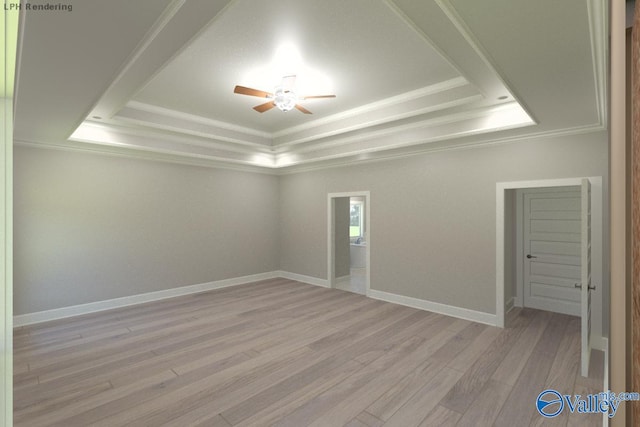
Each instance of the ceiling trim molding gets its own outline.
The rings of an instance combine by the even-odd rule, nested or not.
[[[435,1],[470,47],[483,62],[493,75],[504,86],[511,96],[515,99],[531,118],[538,122],[532,113],[531,109],[527,107],[526,103],[513,91],[511,83],[505,78],[503,73],[490,57],[483,45],[473,34],[469,27],[450,0],[435,0]],[[489,93],[484,95],[489,97]]]
[[[129,127],[117,126],[100,123],[84,123],[69,139],[70,141],[83,142],[94,144],[100,144],[133,147],[142,147],[146,150],[153,150],[157,147],[160,152],[170,151],[176,153],[183,153],[187,155],[202,155],[222,160],[227,159],[232,162],[237,161],[254,164],[259,159],[257,163],[261,166],[273,166],[273,155],[267,151],[259,151],[234,144],[217,143],[210,141],[197,140],[196,138],[164,133],[151,132]]]
[[[284,136],[315,128],[322,125],[331,124],[344,119],[359,116],[394,106],[425,97],[457,88],[469,85],[469,83],[464,77],[460,76],[439,83],[377,101],[315,120],[311,122],[285,129],[281,131],[275,132],[270,136],[275,139],[280,138]]]
[[[539,139],[585,134],[605,131],[607,129],[599,124],[591,125],[553,131],[547,131],[536,133],[514,135],[501,138],[488,138],[496,133],[483,134],[488,137],[482,140],[464,141],[452,144],[448,141],[427,142],[420,145],[412,145],[392,150],[387,150],[329,159],[310,161],[310,162],[278,167],[278,175],[287,175],[340,167],[348,167],[353,165],[387,161],[402,158],[425,154],[449,151],[482,148],[497,145],[516,143],[528,140]]]
[[[290,128],[280,132],[270,133],[174,110],[135,101],[131,101],[111,120],[115,123],[125,122],[156,129],[167,130],[214,140],[244,144],[258,149],[268,147],[273,151],[280,151],[285,148],[365,128],[455,107],[459,107],[483,100],[476,88],[469,84],[464,78],[460,77],[423,88],[317,120],[307,124]],[[278,143],[277,138],[282,138],[292,135],[290,139]],[[340,121],[345,122],[336,128],[335,124]],[[318,127],[328,128],[319,132]],[[393,114],[387,114],[391,108]],[[296,134],[307,131],[308,133]]]
[[[226,169],[238,171],[271,175],[286,175],[361,164],[391,160],[418,155],[455,150],[481,148],[496,145],[515,143],[527,140],[577,135],[605,131],[606,127],[598,124],[573,128],[513,135],[497,139],[495,131],[480,135],[471,135],[467,137],[460,137],[458,142],[444,141],[428,142],[385,150],[324,159],[317,159],[302,163],[284,166],[270,166],[245,163],[201,155],[140,147],[113,144],[109,145],[76,141],[38,142],[34,141],[16,140],[14,145],[45,149],[50,149],[77,152],[82,152],[120,157],[204,167]],[[474,136],[482,139],[473,139]]]
[[[122,110],[111,120],[99,122],[107,126],[122,124],[134,125],[141,129],[151,129],[157,131],[156,136],[162,139],[162,132],[172,132],[183,136],[188,144],[191,137],[199,138],[195,141],[206,141],[239,145],[244,149],[250,148],[254,150],[268,152],[272,150],[270,137],[250,129],[171,110],[145,104],[133,103],[131,107],[126,107]]]
[[[282,167],[358,155],[367,155],[378,152],[391,151],[401,148],[430,144],[447,145],[456,140],[484,134],[494,134],[498,131],[503,131],[533,125],[530,121],[500,126],[488,127],[487,122],[491,115],[484,111],[480,111],[476,116],[462,120],[449,120],[445,117],[442,121],[426,127],[409,128],[393,133],[393,143],[389,143],[389,135],[382,135],[375,138],[364,138],[356,142],[352,142],[350,147],[339,151],[319,150],[310,151],[308,157],[303,157],[299,151],[281,154],[276,156],[276,167]],[[509,114],[509,110],[502,113]]]
[[[482,118],[486,118],[492,115],[513,111],[517,112],[520,107],[516,102],[512,102],[496,106],[490,106],[472,109],[411,122],[389,127],[374,129],[366,128],[361,132],[355,134],[337,138],[288,151],[276,151],[276,159],[279,154],[297,154],[316,151],[337,146],[344,146],[358,142],[367,141],[370,143],[376,139],[385,138],[392,138],[397,139],[400,133],[415,130],[425,130],[448,124],[464,122],[470,122],[475,119]],[[507,125],[481,128],[470,132],[466,132],[467,135],[477,134],[502,130],[515,126],[523,126],[535,124],[534,122],[527,122]],[[434,136],[432,140],[442,140],[459,137],[458,133],[450,136],[446,135]],[[385,145],[387,147],[395,149],[396,145]]]
[[[591,39],[591,43],[593,63],[593,72],[595,79],[598,115],[602,125],[607,127],[608,107],[607,101],[608,93],[607,83],[608,79],[608,52],[607,3],[599,0],[589,0],[587,3],[587,8],[589,20],[589,31]]]
[[[439,110],[441,114],[423,114],[420,120],[398,120],[389,126],[381,125],[341,133],[318,139],[315,143],[302,146],[290,146],[277,150],[263,145],[246,143],[238,144],[232,139],[209,134],[205,128],[201,133],[194,130],[184,133],[181,128],[168,125],[153,127],[135,126],[131,124],[85,121],[70,138],[70,140],[97,144],[101,143],[133,147],[143,147],[147,151],[156,146],[160,152],[184,153],[186,155],[203,155],[220,160],[226,158],[231,162],[237,161],[269,167],[277,167],[280,159],[303,158],[305,154],[310,155],[317,154],[321,151],[331,150],[330,157],[348,156],[355,150],[367,152],[396,148],[400,145],[422,144],[426,141],[450,140],[465,135],[472,135],[534,124],[524,113],[517,103],[512,101],[498,105],[485,105],[473,107],[469,101],[467,110],[446,111],[443,106]],[[166,117],[156,121],[168,123],[171,119]],[[455,129],[450,126],[454,123],[458,125]],[[149,121],[141,120],[143,125]],[[477,95],[468,101],[477,99]],[[408,140],[406,135],[412,135]]]
[[[99,100],[95,103],[84,117],[97,116],[111,118],[143,87],[173,58],[190,45],[204,29],[218,18],[236,0],[212,0],[208,2],[197,3],[184,0],[172,0],[163,13],[159,18],[123,65],[122,69],[103,93]]]
[[[220,141],[209,138],[202,138],[195,136],[186,136],[181,133],[167,132],[162,132],[149,128],[135,127],[124,124],[86,121],[69,139],[72,140],[79,140],[83,138],[95,143],[104,142],[110,142],[110,139],[117,138],[124,143],[129,143],[135,146],[136,138],[151,139],[179,144],[188,146],[203,147],[214,149],[220,149],[232,152],[249,154],[260,153],[271,153],[270,149],[263,147],[248,147],[236,144],[229,144],[224,141]]]
[[[430,95],[438,99],[417,98],[401,104],[396,104],[397,109],[390,111],[393,106],[385,107],[389,110],[376,109],[367,113],[362,113],[357,116],[337,118],[337,121],[341,120],[345,123],[338,125],[328,123],[311,131],[292,136],[288,141],[274,141],[274,150],[276,151],[325,138],[375,126],[389,125],[394,126],[394,122],[430,113],[434,113],[456,107],[462,107],[485,99],[471,85],[458,87],[449,91],[435,93]],[[355,118],[353,122],[348,119]]]
[[[63,151],[80,152],[126,158],[137,159],[194,166],[224,169],[246,172],[257,173],[271,175],[277,175],[277,170],[272,167],[257,165],[247,164],[239,162],[232,162],[227,159],[221,159],[200,155],[191,154],[136,147],[120,145],[113,145],[97,144],[66,140],[68,141],[50,142],[46,143],[20,140],[15,140],[14,145],[43,149],[50,149]]]
[[[126,108],[152,113],[161,116],[184,120],[193,123],[200,123],[208,126],[250,135],[262,138],[269,141],[274,137],[271,133],[261,131],[251,128],[217,120],[192,114],[161,107],[136,101],[131,101],[127,103]],[[121,112],[114,117],[122,116]]]
[[[429,45],[438,52],[455,71],[462,76],[466,75],[460,68],[458,64],[444,51],[440,47],[432,38],[428,36],[422,28],[408,16],[402,8],[398,5],[396,0],[383,0],[387,5],[398,17],[404,21],[406,25],[410,28]]]
[[[120,70],[103,93],[99,100],[94,103],[84,117],[91,115],[98,115],[107,117],[111,117],[116,112],[119,107],[112,106],[108,111],[102,106],[108,98],[108,95],[113,92],[116,87],[130,70],[135,62],[138,61],[145,51],[159,34],[171,20],[184,4],[186,0],[173,0],[165,9],[159,18],[149,30],[143,39],[136,48],[125,61]],[[78,123],[77,128],[82,123]],[[96,111],[99,107],[100,111]]]

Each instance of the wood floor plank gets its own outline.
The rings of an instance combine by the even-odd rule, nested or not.
[[[340,383],[323,393],[310,400],[274,424],[276,426],[290,426],[311,425],[315,422],[331,425],[333,417],[347,419],[332,425],[341,425],[353,418],[364,408],[358,410],[353,400],[365,395],[364,389],[366,388],[366,393],[376,393],[380,390],[373,386],[372,382],[384,375],[390,375],[391,369],[399,363],[406,363],[405,357],[425,342],[423,338],[414,337],[396,348],[392,348],[389,352],[364,367]],[[356,412],[351,414],[343,413],[344,409]],[[364,397],[374,400],[376,397]]]
[[[114,389],[110,389],[97,395],[83,398],[50,411],[38,415],[34,417],[18,412],[14,412],[14,425],[18,426],[22,425],[30,427],[53,426],[58,426],[87,425],[101,418],[100,411],[95,409],[106,403],[132,395],[140,395],[147,387],[161,387],[166,382],[177,377],[172,371],[167,371],[146,378],[142,381],[132,384],[124,388]],[[90,416],[84,417],[87,413],[96,416]]]
[[[467,327],[457,332],[448,343],[435,353],[432,357],[436,359],[448,362],[454,359],[457,355],[471,344],[488,326],[476,323],[469,323]]]
[[[443,406],[437,405],[427,416],[419,425],[419,427],[452,427],[456,426],[458,422],[462,415]]]
[[[48,399],[32,404],[25,406],[15,406],[16,422],[22,418],[31,417],[29,418],[45,415],[59,408],[67,406],[76,401],[97,395],[108,390],[113,389],[113,385],[109,382],[103,382],[96,384],[89,384],[84,387],[77,387],[71,392],[60,393]]]
[[[513,386],[517,380],[526,362],[533,351],[544,331],[551,316],[551,312],[542,312],[531,321],[518,340],[510,350],[492,377],[496,381]]]
[[[501,332],[500,328],[491,327],[487,327],[470,343],[465,347],[453,358],[449,360],[448,367],[463,372],[476,360],[478,355],[485,351],[491,345]]]
[[[366,411],[379,419],[386,421],[416,393],[427,383],[441,370],[446,366],[446,363],[435,359],[432,357],[427,359],[416,369],[412,371],[391,387],[381,396],[366,409]]]
[[[492,342],[491,346],[478,356],[475,361],[466,369],[461,377],[459,382],[455,384],[442,400],[440,404],[450,409],[460,413],[465,413],[476,397],[485,386],[505,357],[507,353],[518,339],[526,326],[524,323],[515,327],[501,330],[498,336]]]
[[[222,416],[233,425],[237,424],[253,415],[257,412],[271,405],[284,398],[297,389],[300,389],[316,380],[326,373],[334,371],[350,361],[345,357],[336,355],[319,361],[298,372],[231,407],[221,412]]]
[[[211,370],[208,366],[181,376],[174,380],[172,386],[167,387],[152,400],[143,405],[131,405],[127,401],[127,407],[123,408],[113,404],[109,409],[109,416],[95,425],[107,427],[114,425],[121,425],[126,421],[152,426],[161,425],[199,407],[215,407],[220,412],[242,399],[253,395],[266,388],[279,378],[298,371],[308,364],[318,360],[310,350],[302,348],[297,351],[268,358],[256,357],[234,366],[211,374]],[[106,412],[104,407],[101,412]]]
[[[426,418],[455,383],[461,378],[462,374],[458,371],[448,368],[444,368],[438,372],[435,376],[388,420],[384,425],[390,427],[398,427],[417,426]]]
[[[504,404],[495,422],[495,426],[513,426],[531,419],[534,412],[536,399],[539,393],[544,390],[544,382],[548,375],[552,362],[553,364],[554,355],[547,352],[539,352],[531,355],[528,360],[510,394]]]
[[[576,317],[569,322],[566,329],[564,337],[560,343],[548,375],[540,392],[547,389],[551,389],[556,390],[562,394],[570,394],[573,392],[576,376],[580,375],[579,371],[580,361],[576,355],[580,354],[580,319]],[[564,411],[554,418],[546,418],[542,416],[535,411],[532,416],[530,426],[566,426],[568,421],[569,415],[569,411]]]
[[[502,329],[372,299],[351,293],[307,285],[285,279],[273,279],[40,324],[16,328],[14,356],[14,424],[18,427],[59,426],[185,426],[260,427],[268,425],[377,427],[382,425],[425,426],[484,424],[515,425],[525,417],[538,426],[533,415],[535,395],[548,385],[581,394],[602,391],[602,355],[594,351],[592,378],[578,379],[578,332],[575,318],[527,309],[514,309],[507,315],[509,327]],[[569,426],[592,419],[568,417]]]
[[[474,324],[478,324],[476,323],[468,320],[462,319],[454,319],[453,322],[446,328],[454,332],[459,332],[471,325]]]
[[[510,393],[512,387],[506,384],[500,383],[494,380],[489,380],[485,386],[478,395],[464,415],[455,426],[458,427],[492,426],[499,412]]]
[[[383,421],[374,416],[366,411],[363,411],[355,418],[359,421],[368,427],[380,427],[383,425]]]
[[[592,350],[590,361],[589,376],[585,378],[579,372],[576,376],[573,395],[577,395],[586,396],[590,394],[596,394],[603,391],[603,384],[602,380],[603,372],[603,363],[604,355],[602,351],[596,350]],[[585,414],[576,413],[568,415],[567,426],[582,426],[586,427],[593,426],[601,426],[603,421],[603,416],[600,414]]]
[[[386,389],[397,383],[399,378],[402,378],[417,370],[423,362],[429,358],[445,342],[453,335],[452,331],[444,329],[439,335],[424,340],[419,346],[412,350],[401,360],[369,382],[361,393],[356,392],[348,395],[336,405],[324,413],[321,418],[310,424],[319,426],[326,422],[330,425],[341,425],[353,417],[379,399]],[[401,351],[411,341],[411,339],[400,343],[390,351]],[[422,338],[415,336],[413,339]]]
[[[356,418],[355,418],[352,420],[343,427],[369,427],[367,424]]]
[[[239,427],[259,427],[273,424],[288,414],[294,411],[305,403],[311,400],[347,378],[364,367],[360,363],[353,361],[349,361],[336,370],[327,373],[322,377],[303,387],[294,391],[279,401],[259,411],[236,425]],[[177,422],[182,421],[179,418]]]

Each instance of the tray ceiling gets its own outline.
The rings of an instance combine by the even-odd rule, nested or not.
[[[87,1],[66,13],[24,13],[21,18],[22,32],[17,88],[15,137],[20,143],[100,151],[201,164],[230,165],[283,171],[509,139],[563,132],[582,132],[605,128],[606,11],[600,1],[568,0],[564,2],[497,0],[489,6],[473,0],[441,0],[418,2],[410,0],[325,0],[234,0],[181,1],[177,0]],[[267,100],[232,93],[236,84],[272,92],[284,75],[295,74],[298,94],[336,94],[336,98],[300,101],[312,114],[273,109],[261,114],[251,108]]]

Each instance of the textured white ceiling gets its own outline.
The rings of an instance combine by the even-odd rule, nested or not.
[[[204,30],[202,34],[154,77],[134,99],[141,102],[269,132],[274,132],[313,120],[318,116],[333,114],[441,82],[458,76],[457,72],[412,28],[385,2],[366,0],[335,0],[311,1],[289,0],[270,1],[256,0],[238,0]],[[237,84],[271,92],[284,75],[297,74],[298,91],[303,95],[335,93],[337,98],[329,100],[310,100],[303,104],[315,114],[306,116],[297,111],[286,113],[274,110],[261,114],[251,108],[263,102],[261,99],[233,94],[233,88]]]
[[[67,14],[23,14],[17,90],[15,137],[24,143],[113,152],[201,164],[224,164],[287,169],[352,161],[529,136],[594,130],[606,127],[606,4],[598,0],[531,1],[519,0],[496,0],[489,4],[472,0],[189,0],[164,0],[114,1],[87,0]],[[284,113],[276,109],[260,114],[251,108],[267,100],[232,93],[236,84],[272,92],[283,75],[295,72],[300,95],[335,94],[336,99],[308,100],[302,104],[314,113],[308,116],[296,110]]]

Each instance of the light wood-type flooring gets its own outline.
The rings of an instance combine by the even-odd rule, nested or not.
[[[349,292],[312,286],[284,279],[276,279],[15,329],[14,333],[14,421],[16,426],[269,426],[457,426],[602,425],[602,416],[563,413],[553,420],[544,420],[535,409],[536,396],[547,387],[564,393],[585,395],[602,391],[602,353],[593,352],[591,378],[579,376],[579,318],[528,309],[512,310],[508,328],[502,329],[379,301]]]

